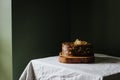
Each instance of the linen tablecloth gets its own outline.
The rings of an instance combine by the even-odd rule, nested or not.
[[[35,59],[30,61],[21,75],[22,76],[18,79],[21,80],[120,80],[120,58],[106,55],[100,54],[95,54],[95,63],[86,64],[82,63],[78,64],[69,64],[61,63],[58,61],[58,57],[60,56],[47,57],[45,58]]]

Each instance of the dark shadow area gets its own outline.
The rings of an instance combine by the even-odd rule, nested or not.
[[[117,74],[113,74],[112,76],[110,75],[111,76],[106,76],[102,79],[105,80],[120,80],[120,73],[115,73]]]

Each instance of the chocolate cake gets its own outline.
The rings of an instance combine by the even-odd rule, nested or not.
[[[60,62],[69,63],[90,63],[94,62],[94,57],[93,48],[92,44],[85,41],[82,41],[78,39],[77,38],[75,42],[63,42],[62,45],[62,50],[59,55],[60,56],[59,59]]]

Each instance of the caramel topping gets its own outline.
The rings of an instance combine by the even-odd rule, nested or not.
[[[76,39],[74,43],[75,46],[82,45],[84,45],[89,44],[85,41],[82,41],[78,39]]]

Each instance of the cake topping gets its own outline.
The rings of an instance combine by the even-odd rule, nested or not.
[[[85,41],[82,41],[78,39],[77,38],[74,42],[75,47],[76,46],[80,45],[84,45],[89,44]]]

